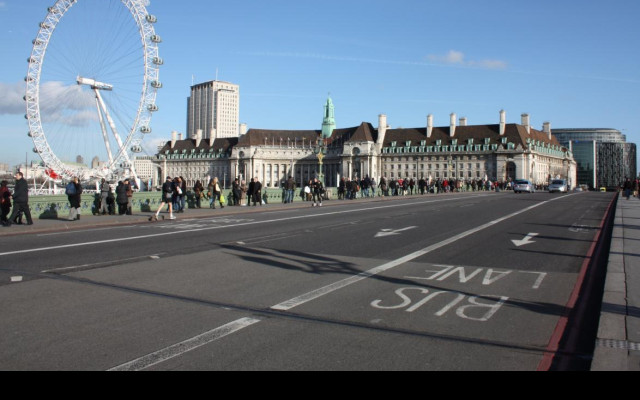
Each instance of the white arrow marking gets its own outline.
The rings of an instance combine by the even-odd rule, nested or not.
[[[398,235],[402,232],[413,229],[418,228],[415,226],[411,226],[413,227],[409,227],[401,229],[396,230],[390,229],[384,229],[380,232],[376,234],[375,238],[382,237],[390,236],[394,235]]]
[[[512,242],[518,247],[522,247],[520,246],[531,244],[536,242],[531,240],[531,239],[540,234],[536,233],[529,233],[528,235],[523,238],[525,239],[519,240],[512,240]]]

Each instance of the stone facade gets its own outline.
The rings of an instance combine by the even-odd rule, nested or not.
[[[199,138],[168,142],[160,151],[155,160],[164,176],[183,176],[190,187],[198,180],[204,183],[214,177],[227,184],[237,177],[246,180],[256,177],[268,188],[280,187],[289,176],[293,176],[299,187],[320,174],[317,152],[323,152],[322,172],[326,187],[337,187],[340,178],[362,179],[368,176],[378,181],[383,177],[388,180],[400,179],[451,180],[487,180],[504,182],[517,179],[528,179],[542,187],[552,178],[565,178],[572,184],[576,182],[576,164],[570,151],[561,145],[551,133],[550,124],[546,123],[542,130],[533,129],[526,114],[522,114],[522,124],[506,124],[506,113],[501,110],[499,123],[487,125],[466,125],[466,119],[457,120],[455,114],[451,114],[449,126],[439,127],[433,126],[433,116],[428,116],[426,127],[392,129],[387,124],[387,117],[380,114],[377,128],[367,121],[356,127],[323,129],[295,131],[252,129],[238,138],[203,140]],[[328,115],[333,116],[331,99],[325,107],[325,123]]]

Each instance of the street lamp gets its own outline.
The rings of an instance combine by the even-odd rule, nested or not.
[[[327,151],[325,139],[317,139],[316,145],[313,149],[314,154],[318,157],[319,167],[318,178],[323,187],[325,186],[324,176],[323,169],[323,160],[325,157]]]

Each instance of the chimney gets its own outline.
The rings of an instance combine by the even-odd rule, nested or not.
[[[198,129],[196,133],[196,140],[195,144],[196,148],[199,147],[202,140],[202,137],[203,133],[202,129]]]
[[[450,114],[450,137],[454,137],[455,136],[456,124],[457,117],[455,113],[451,113],[453,114]]]
[[[459,125],[462,126],[467,126],[467,118],[465,117],[461,117],[459,120]]]
[[[522,120],[522,124],[525,128],[527,132],[527,134],[531,134],[531,130],[530,119],[530,115],[525,113],[521,115]]]
[[[430,138],[432,134],[433,126],[433,115],[431,114],[430,113],[427,117],[427,137]]]
[[[379,144],[383,144],[386,133],[387,127],[388,129],[387,120],[387,116],[383,114],[379,114],[378,134],[377,143]]]
[[[183,135],[182,133],[178,133],[178,140],[181,141],[183,140]]]
[[[171,148],[173,149],[175,146],[177,138],[177,133],[176,131],[172,131],[171,136]]]
[[[551,140],[552,136],[551,131],[551,126],[550,122],[544,122],[543,127],[543,132],[548,135],[549,140]]]
[[[503,110],[501,110],[500,113],[500,136],[504,136],[505,135],[506,125],[506,112]]]

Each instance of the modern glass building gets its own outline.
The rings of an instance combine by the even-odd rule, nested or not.
[[[626,137],[618,130],[606,128],[587,128],[585,129],[554,129],[553,134],[562,145],[571,149],[577,164],[577,173],[578,185],[586,185],[591,189],[604,187],[609,188],[615,188],[622,184],[627,177],[632,178],[637,177],[636,158],[636,144],[626,142]]]

